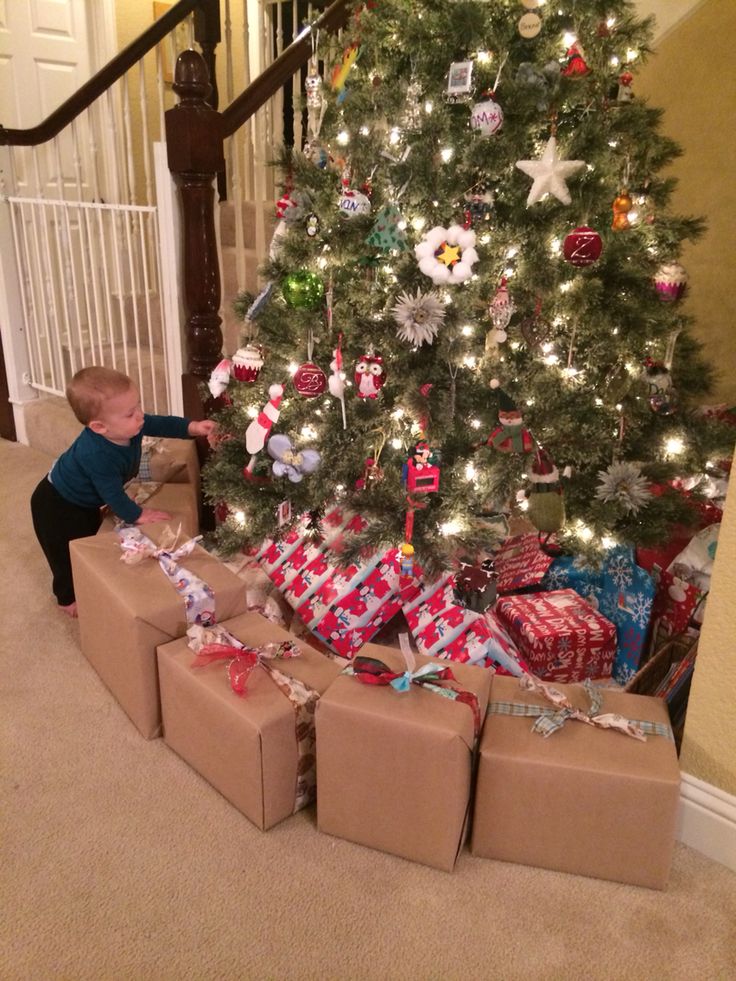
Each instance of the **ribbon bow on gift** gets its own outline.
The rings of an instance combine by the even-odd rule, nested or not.
[[[252,670],[259,664],[267,668],[263,661],[275,659],[297,657],[301,653],[297,645],[288,641],[277,644],[273,643],[267,644],[260,648],[246,647],[237,643],[207,643],[202,639],[205,632],[201,627],[194,625],[187,632],[190,639],[194,641],[195,657],[191,666],[197,668],[206,666],[218,660],[229,660],[228,675],[232,691],[243,698],[247,693],[247,685]]]
[[[345,674],[352,675],[365,684],[389,686],[400,692],[408,692],[413,684],[445,697],[468,705],[473,713],[475,736],[479,735],[481,726],[480,711],[477,696],[472,692],[459,688],[443,686],[442,682],[456,682],[451,668],[430,662],[417,669],[414,654],[408,644],[407,635],[401,635],[400,640],[401,649],[408,669],[403,672],[392,671],[389,666],[379,659],[365,656],[357,656],[345,670]]]
[[[501,714],[537,717],[531,729],[546,738],[561,728],[570,718],[596,728],[613,729],[640,741],[646,741],[646,733],[672,739],[672,730],[668,725],[644,720],[630,720],[617,713],[600,713],[603,698],[602,691],[596,688],[587,680],[582,684],[590,700],[590,710],[586,712],[575,707],[561,691],[526,673],[518,680],[521,690],[538,694],[545,698],[553,707],[507,702],[493,702],[489,705],[488,714]]]
[[[158,546],[135,526],[121,526],[116,529],[121,549],[121,560],[129,565],[134,565],[147,558],[156,558],[162,570],[176,590],[184,599],[185,613],[187,622],[193,624],[212,624],[215,620],[215,599],[214,592],[210,586],[189,570],[179,565],[179,560],[190,554],[203,536],[197,536],[185,542],[177,548],[173,547],[178,537],[169,527],[165,529],[162,539],[162,545]]]
[[[196,655],[191,667],[202,667],[220,660],[230,659],[228,674],[232,691],[243,698],[247,693],[247,682],[252,671],[258,664],[266,671],[273,682],[289,701],[294,713],[298,764],[297,762],[294,812],[310,803],[316,796],[316,765],[314,716],[319,693],[307,684],[280,671],[270,661],[300,656],[301,652],[297,645],[289,641],[267,644],[259,648],[246,647],[224,627],[216,624],[211,627],[193,625],[188,628],[189,647]]]

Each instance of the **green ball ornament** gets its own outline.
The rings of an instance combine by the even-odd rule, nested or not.
[[[295,309],[314,309],[322,302],[324,295],[324,284],[318,275],[308,270],[301,269],[287,275],[284,279],[281,286],[283,296],[288,306]]]

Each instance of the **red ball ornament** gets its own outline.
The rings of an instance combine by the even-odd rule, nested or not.
[[[598,232],[587,226],[579,226],[567,235],[563,244],[563,254],[565,259],[573,265],[579,267],[590,265],[598,260],[602,251],[602,239]]]
[[[306,398],[313,398],[318,396],[325,392],[327,388],[327,377],[324,371],[318,366],[311,362],[307,362],[299,366],[293,377],[293,383],[296,390],[299,394]]]

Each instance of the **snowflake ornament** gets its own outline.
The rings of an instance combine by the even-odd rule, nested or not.
[[[617,503],[627,512],[636,513],[648,504],[652,494],[648,483],[637,464],[629,462],[619,462],[613,464],[603,471],[598,471],[599,482],[595,497],[606,503]]]
[[[580,160],[567,161],[561,159],[558,154],[556,138],[554,136],[549,139],[541,158],[534,160],[523,160],[517,161],[515,166],[533,179],[533,183],[526,202],[528,207],[539,201],[547,194],[551,194],[564,204],[571,204],[571,197],[566,184],[566,179],[572,176],[585,167],[585,162]]]
[[[454,223],[447,228],[436,226],[424,235],[423,239],[415,248],[415,254],[421,271],[432,279],[435,285],[453,285],[466,281],[472,274],[472,267],[478,260],[478,255],[475,249],[476,239],[475,232]]]
[[[391,312],[398,326],[397,335],[401,340],[406,341],[418,347],[425,343],[432,344],[445,317],[445,306],[437,293],[432,292],[424,293],[418,288],[414,296],[404,292],[399,297]]]

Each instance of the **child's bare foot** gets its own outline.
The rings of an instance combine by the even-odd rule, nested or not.
[[[77,605],[76,601],[71,604],[66,606],[59,605],[59,609],[64,613],[71,618],[77,618],[78,616]]]

